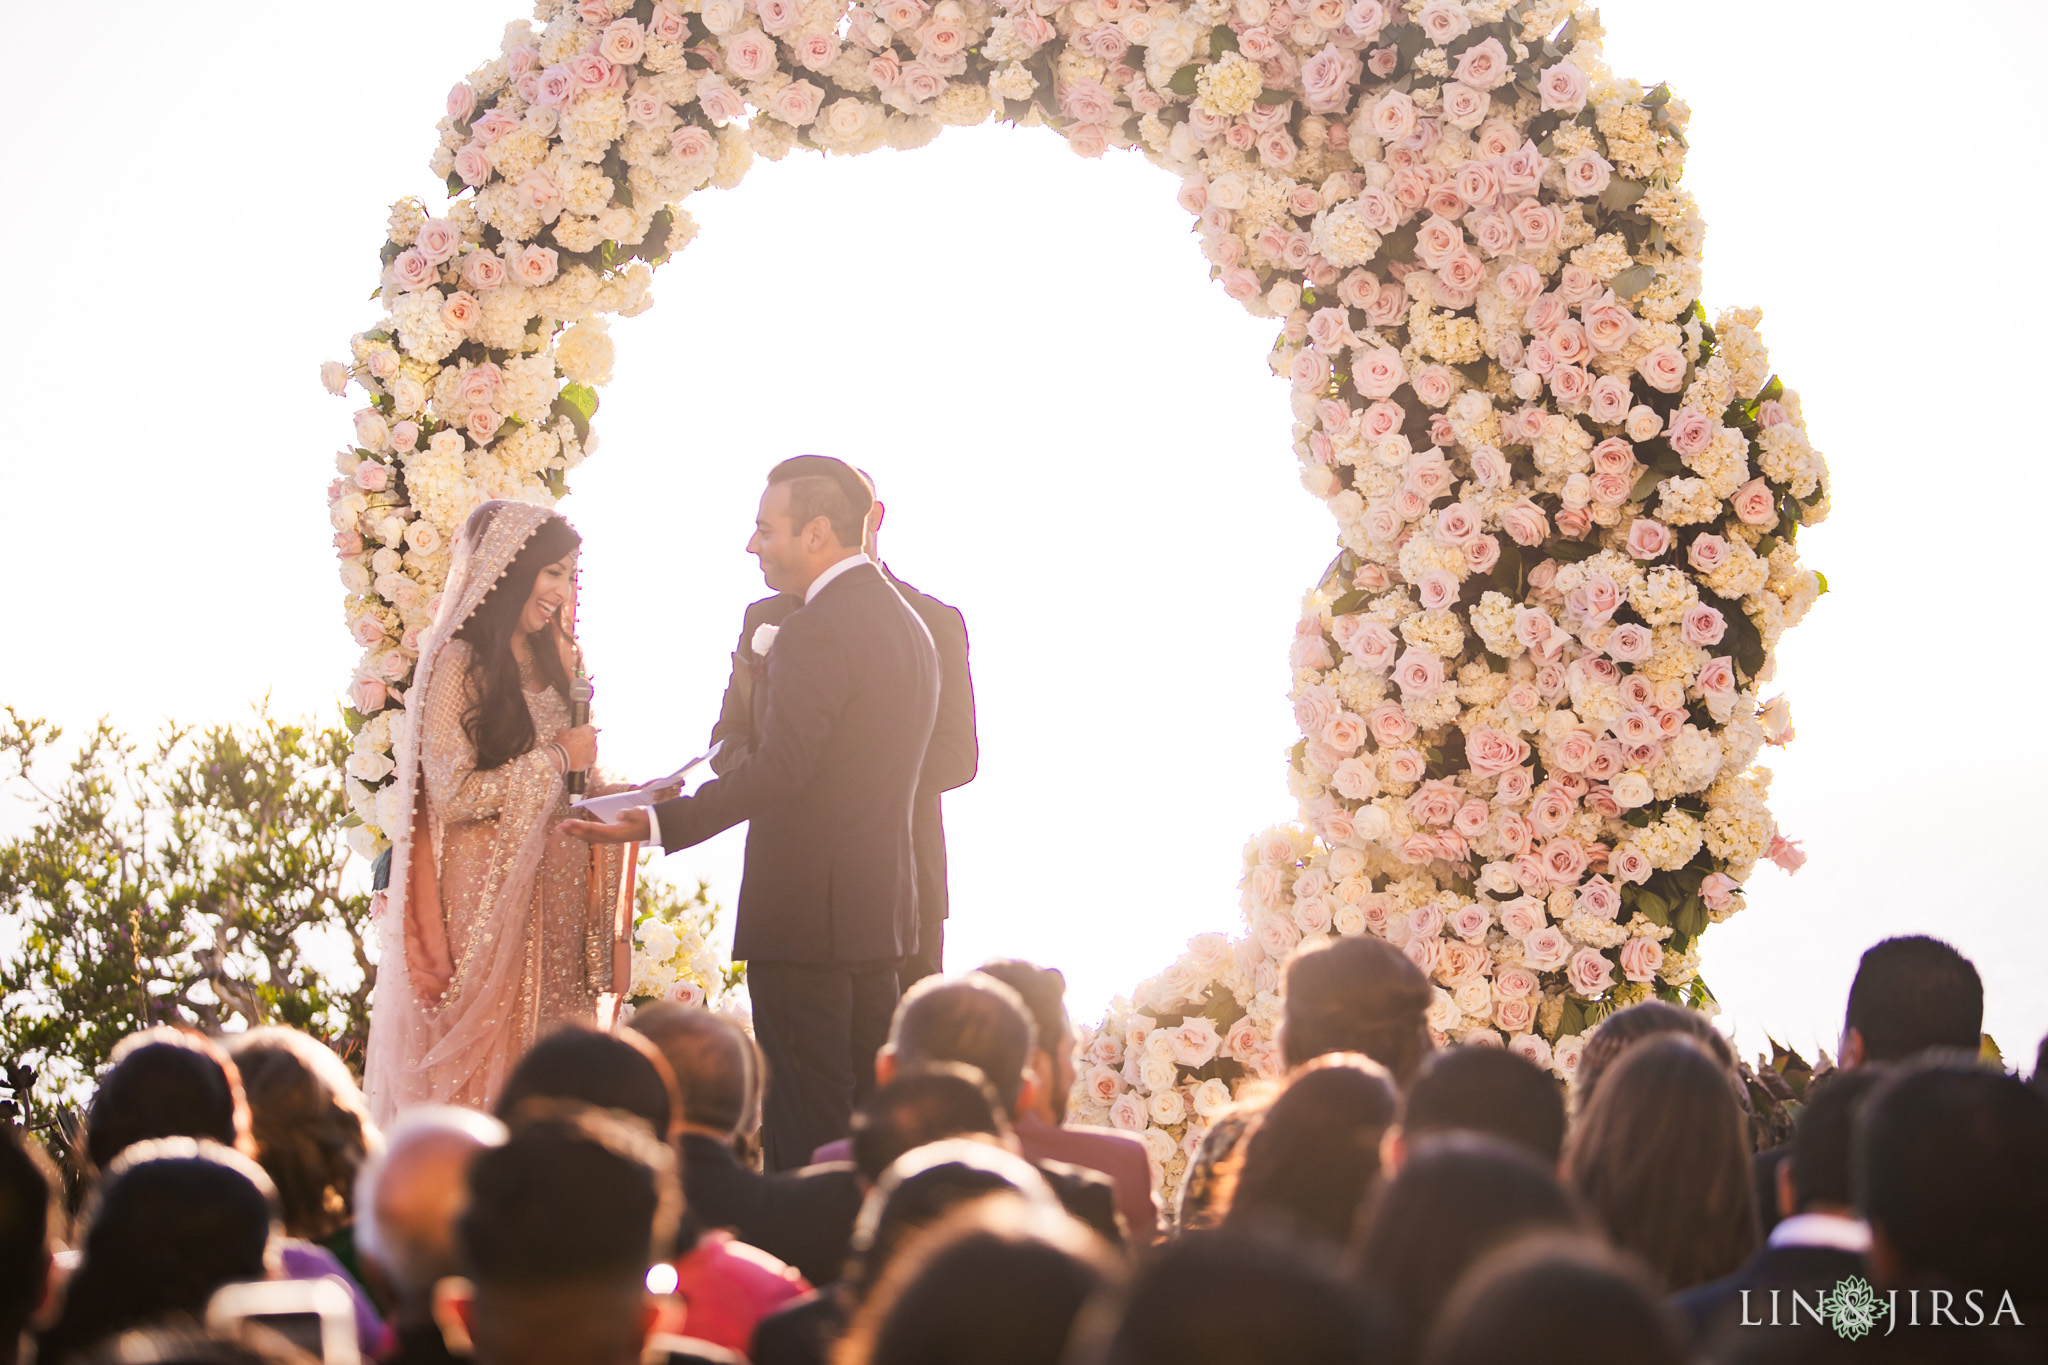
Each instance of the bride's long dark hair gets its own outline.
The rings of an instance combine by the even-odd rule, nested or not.
[[[471,646],[470,666],[477,690],[477,702],[464,718],[464,727],[477,753],[477,770],[493,769],[533,749],[537,738],[521,682],[520,669],[512,648],[522,613],[542,569],[564,558],[580,546],[580,535],[560,516],[550,515],[533,531],[504,574],[454,636]],[[531,658],[542,675],[568,702],[571,683],[553,638],[558,622],[529,637]]]

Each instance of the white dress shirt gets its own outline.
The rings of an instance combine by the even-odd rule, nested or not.
[[[1872,1238],[1868,1224],[1863,1220],[1830,1213],[1810,1212],[1794,1215],[1782,1220],[1771,1231],[1767,1243],[1772,1247],[1799,1246],[1828,1248],[1859,1255],[1869,1253]]]
[[[809,605],[826,586],[847,572],[861,565],[875,563],[865,552],[855,552],[823,570],[809,585],[804,596],[804,605]],[[648,844],[659,847],[662,843],[655,806],[640,807],[646,814],[649,829]]]

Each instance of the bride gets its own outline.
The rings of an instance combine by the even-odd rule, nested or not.
[[[575,560],[581,539],[567,521],[541,506],[495,500],[478,507],[462,528],[439,609],[423,643],[396,753],[400,820],[390,832],[394,845],[366,1067],[367,1099],[380,1126],[409,1104],[436,1102],[487,1108],[494,1102],[508,1069],[536,1038],[560,1021],[595,1019],[598,994],[611,990],[622,856],[552,832],[567,813],[566,775],[595,766],[596,730],[569,724]]]

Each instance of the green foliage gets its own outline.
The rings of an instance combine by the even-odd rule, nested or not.
[[[46,1099],[77,1096],[123,1036],[152,1024],[180,1024],[215,1034],[263,1024],[286,1024],[319,1036],[359,1065],[374,971],[362,947],[370,896],[343,886],[346,730],[338,723],[318,727],[281,721],[259,706],[248,723],[197,730],[174,725],[146,752],[102,719],[53,782],[58,728],[7,708],[0,734],[0,780],[36,811],[31,829],[0,844],[0,910],[8,919],[0,941],[0,1056],[38,1070]]]
[[[595,390],[583,384],[571,382],[563,386],[552,408],[553,416],[568,416],[575,429],[580,442],[589,438],[589,425],[599,406],[599,398]]]

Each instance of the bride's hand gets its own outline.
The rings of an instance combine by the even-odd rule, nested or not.
[[[588,724],[581,726],[566,728],[556,734],[554,742],[561,744],[568,754],[571,771],[587,771],[596,765],[598,729]]]

